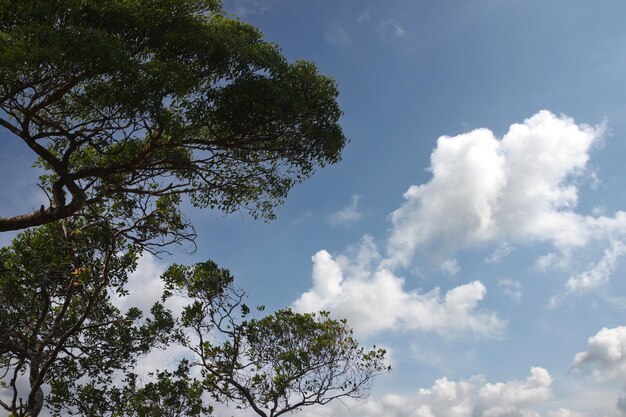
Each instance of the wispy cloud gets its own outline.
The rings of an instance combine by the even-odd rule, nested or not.
[[[486,263],[497,263],[512,253],[515,247],[506,242],[504,242],[497,246],[494,250],[489,257],[488,256],[485,260]]]
[[[369,9],[366,9],[358,15],[357,20],[358,23],[362,23],[367,22],[371,20],[371,13]]]
[[[328,26],[324,34],[324,40],[330,44],[336,47],[343,48],[349,47],[352,43],[352,38],[350,33],[347,28],[335,22]]]
[[[504,295],[519,304],[523,295],[523,288],[520,282],[509,279],[503,279],[498,282],[498,287],[502,288]]]
[[[336,212],[331,214],[328,218],[328,221],[333,225],[343,225],[345,226],[350,225],[362,219],[363,215],[362,211],[360,209],[359,204],[361,199],[361,195],[355,194],[351,198],[351,203]]]
[[[242,17],[246,17],[252,15],[264,14],[276,5],[280,0],[233,0],[233,9],[236,16]]]
[[[448,275],[453,276],[457,275],[460,271],[461,269],[456,258],[448,258],[441,263],[439,267],[441,271],[447,274]]]
[[[566,284],[567,289],[571,292],[578,292],[598,287],[605,284],[609,281],[611,275],[617,266],[620,258],[626,253],[626,245],[620,241],[615,240],[611,242],[610,247],[605,250],[602,258],[588,269],[569,278]]]
[[[393,19],[387,19],[380,22],[377,27],[378,32],[382,39],[386,41],[403,38],[406,36],[407,32],[403,26],[402,27],[400,23]]]

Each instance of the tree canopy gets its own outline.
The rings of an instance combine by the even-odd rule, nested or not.
[[[0,5],[0,126],[32,150],[45,173],[40,181],[50,203],[32,212],[0,217],[0,231],[17,230],[68,217],[92,205],[125,203],[127,217],[143,217],[155,208],[155,198],[188,195],[193,205],[231,212],[242,209],[257,217],[272,218],[274,206],[283,200],[291,186],[312,174],[316,167],[337,162],[346,140],[338,123],[341,112],[336,102],[337,90],[334,80],[320,74],[313,63],[303,61],[287,62],[276,45],[264,41],[257,28],[226,15],[218,0],[1,0]]]
[[[170,312],[157,302],[152,309],[152,317],[144,318],[141,310],[134,308],[122,313],[111,301],[112,294],[124,295],[129,274],[136,268],[137,252],[114,229],[99,223],[86,227],[67,220],[64,225],[58,222],[23,232],[15,238],[11,245],[0,250],[0,387],[8,390],[10,400],[0,402],[0,406],[17,417],[38,415],[44,404],[44,386],[50,386],[50,397],[65,408],[77,402],[72,389],[80,379],[89,378],[91,386],[107,386],[114,380],[115,373],[132,370],[138,358],[156,346],[167,344],[175,323]]]
[[[162,277],[166,290],[148,313],[134,307],[122,312],[115,300],[127,295],[126,285],[143,251],[159,252],[172,243],[193,239],[196,233],[178,209],[185,195],[194,206],[230,212],[244,209],[257,218],[270,219],[292,186],[310,176],[317,167],[338,162],[346,140],[339,125],[336,83],[307,61],[287,62],[276,45],[265,41],[257,29],[226,14],[217,0],[0,0],[0,128],[9,134],[3,140],[19,140],[31,150],[42,173],[39,184],[49,200],[37,210],[0,217],[0,232],[25,229],[0,253],[0,407],[15,417],[36,417],[45,405],[54,416],[152,417],[157,416],[199,417],[212,414],[210,401],[249,408],[262,417],[275,417],[314,404],[325,404],[339,397],[366,397],[373,377],[386,370],[383,349],[364,350],[345,321],[332,319],[327,312],[300,314],[286,308],[257,319],[243,302],[244,294],[234,287],[231,274],[210,261],[192,266],[173,265]],[[173,358],[176,367],[156,370],[146,380],[133,371],[139,359],[155,348],[187,347],[187,356]],[[165,307],[168,297],[184,297],[190,301],[179,318]]]
[[[286,309],[258,318],[252,317],[250,309],[243,303],[244,294],[235,288],[229,271],[210,261],[191,266],[173,265],[163,275],[165,290],[161,300],[156,300],[148,316],[135,307],[121,312],[112,295],[124,297],[129,276],[136,266],[138,247],[109,225],[101,223],[83,224],[82,216],[20,232],[10,246],[0,249],[0,392],[0,406],[16,417],[36,417],[46,405],[54,416],[80,416],[141,417],[164,416],[197,417],[211,415],[212,401],[251,409],[262,417],[274,417],[315,404],[324,404],[341,397],[364,398],[368,393],[373,376],[388,370],[382,349],[365,350],[352,336],[352,332],[345,321],[331,319],[328,313],[302,314]],[[159,347],[171,348],[177,344],[187,348],[187,355],[171,357],[176,369],[159,369],[147,380],[138,376],[134,368],[141,357]],[[176,318],[162,303],[175,295],[190,301]]]
[[[365,350],[352,336],[352,330],[345,320],[333,320],[327,312],[301,314],[285,308],[259,319],[250,317],[251,311],[243,302],[244,294],[232,286],[233,278],[228,270],[220,268],[212,261],[190,267],[174,265],[163,276],[166,286],[165,298],[174,292],[189,299],[192,303],[184,308],[181,319],[183,330],[181,342],[194,353],[195,362],[201,371],[204,385],[215,400],[221,403],[233,403],[240,408],[249,408],[262,417],[277,417],[310,405],[325,404],[342,397],[367,398],[373,377],[391,369],[385,362],[385,349]]]

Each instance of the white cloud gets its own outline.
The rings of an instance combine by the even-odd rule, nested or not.
[[[430,388],[420,389],[413,395],[388,394],[379,400],[371,399],[363,404],[353,401],[347,401],[348,408],[336,404],[304,411],[301,415],[308,417],[336,416],[357,417],[540,417],[538,410],[544,407],[552,399],[552,376],[543,368],[533,367],[529,377],[524,380],[514,380],[502,383],[487,383],[481,374],[465,380],[453,381],[445,377],[437,380]],[[580,415],[569,410],[554,410],[548,417],[579,417]]]
[[[371,13],[369,9],[367,9],[362,12],[362,14],[361,12],[357,18],[357,22],[360,23],[366,22],[370,20],[371,20]]]
[[[504,242],[497,246],[494,250],[490,256],[485,259],[485,263],[496,263],[500,261],[512,253],[515,247],[511,245],[506,242]]]
[[[442,295],[438,287],[428,292],[406,291],[404,279],[397,276],[390,270],[383,267],[376,267],[380,257],[371,238],[365,237],[357,252],[352,256],[339,256],[336,260],[326,251],[322,250],[313,256],[313,288],[301,295],[294,303],[294,309],[304,312],[323,310],[328,310],[338,317],[345,317],[360,335],[365,335],[385,330],[411,330],[431,332],[446,336],[451,336],[469,333],[485,336],[499,335],[507,324],[495,314],[484,311],[478,306],[486,294],[486,287],[477,280],[455,288]]]
[[[445,259],[462,248],[493,245],[502,242],[485,261],[490,263],[499,261],[513,250],[512,244],[523,245],[544,242],[552,244],[553,250],[536,261],[541,269],[569,266],[577,252],[591,247],[605,249],[604,257],[587,269],[574,272],[567,283],[567,293],[584,291],[608,283],[620,257],[626,253],[626,212],[620,211],[613,216],[601,215],[596,209],[594,216],[576,213],[580,179],[591,175],[587,167],[591,151],[602,139],[605,129],[604,125],[594,127],[578,123],[566,116],[557,116],[544,109],[520,124],[513,124],[502,138],[498,138],[488,129],[478,129],[452,137],[441,136],[431,156],[432,180],[420,185],[413,185],[405,192],[403,204],[391,214],[392,230],[387,246],[388,256],[387,267],[408,266],[417,251],[437,260]],[[555,303],[566,294],[555,298]]]
[[[519,304],[523,295],[523,288],[520,282],[509,279],[503,279],[498,282],[498,287],[501,287],[504,294],[506,296],[514,301]]]
[[[587,270],[580,273],[569,278],[566,284],[567,289],[571,292],[576,292],[597,287],[607,283],[612,273],[617,266],[620,257],[626,254],[626,245],[620,241],[611,241],[611,246],[604,251],[604,254],[600,261],[593,265]]]
[[[626,326],[619,326],[614,328],[604,328],[588,339],[588,350],[575,355],[571,368],[574,372],[584,371],[588,372],[594,382],[605,382],[622,383],[626,378]],[[613,404],[615,405],[614,410],[621,416],[626,416],[626,384]],[[604,403],[611,400],[605,398]]]
[[[343,48],[349,47],[352,43],[352,38],[350,34],[346,28],[336,23],[332,23],[326,30],[324,34],[324,40],[332,45],[336,47]]]
[[[407,264],[415,250],[429,250],[435,253],[450,253],[467,246],[503,241],[533,242],[547,241],[559,246],[581,246],[590,239],[590,230],[585,217],[571,211],[577,202],[578,190],[571,180],[584,173],[591,148],[602,136],[603,128],[577,124],[570,118],[557,116],[545,110],[536,114],[522,123],[512,125],[503,138],[499,140],[489,129],[478,129],[453,137],[441,136],[431,156],[432,179],[426,184],[411,186],[405,194],[403,205],[392,214],[393,230],[389,243],[390,256],[397,262]]]
[[[164,284],[160,277],[167,268],[167,264],[151,254],[146,252],[139,258],[136,270],[130,274],[128,282],[125,287],[129,294],[121,297],[115,293],[111,293],[111,302],[124,313],[131,307],[135,307],[144,312],[144,317],[150,316],[150,310],[155,303],[160,301],[164,288]],[[170,297],[164,302],[164,306],[172,312],[175,317],[179,317],[185,305],[189,304],[190,301],[180,296],[175,295]],[[153,364],[155,369],[162,365],[163,361],[150,358],[162,358],[166,359],[168,365],[172,360],[172,356],[167,357],[168,353],[160,350],[156,350],[143,359],[141,363],[149,363]],[[169,348],[173,351],[177,351],[177,348]]]
[[[455,276],[459,273],[461,269],[459,265],[457,260],[453,258],[449,258],[447,259],[441,263],[439,267],[441,271],[451,276]]]
[[[276,5],[280,0],[233,0],[233,6],[235,15],[243,18],[252,15],[257,15],[264,14]]]
[[[550,387],[552,383],[552,378],[548,371],[539,367],[532,367],[531,374],[525,381],[511,381],[506,383],[486,384],[479,390],[479,401],[475,411],[475,415],[487,417],[538,416],[540,415],[531,409],[535,406],[545,402],[553,396]]]
[[[132,306],[141,309],[147,316],[155,302],[160,301],[164,287],[161,277],[168,265],[150,253],[144,253],[138,261],[137,269],[130,275],[126,288],[129,295],[122,297],[112,294],[112,301],[123,313]],[[176,365],[179,359],[189,354],[188,349],[180,345],[172,344],[166,349],[154,349],[145,356],[141,358],[133,370],[142,378],[149,380],[149,373],[159,369],[168,369]],[[171,310],[175,317],[180,316],[184,306],[190,302],[179,296],[172,296],[165,303],[165,307]]]
[[[559,409],[551,411],[547,413],[547,417],[584,417],[584,415],[578,412],[573,411],[569,409],[561,408],[559,408]]]
[[[363,218],[363,214],[360,210],[359,205],[361,199],[361,195],[355,194],[351,198],[351,203],[347,206],[332,214],[328,218],[329,222],[333,225],[344,225],[346,226],[354,223]]]
[[[587,168],[590,151],[602,138],[604,127],[579,124],[566,116],[557,116],[544,109],[520,124],[513,124],[502,138],[498,138],[488,129],[478,129],[453,137],[441,136],[431,156],[432,179],[425,184],[413,185],[405,192],[403,204],[391,214],[392,230],[386,245],[386,256],[380,256],[369,237],[369,248],[358,256],[369,259],[367,266],[346,256],[334,257],[324,250],[314,255],[314,285],[293,304],[300,310],[328,309],[350,319],[354,326],[365,333],[389,329],[413,329],[444,334],[460,330],[469,330],[478,334],[495,334],[505,326],[497,316],[477,309],[487,290],[478,280],[441,294],[438,288],[425,292],[405,289],[405,280],[397,275],[396,268],[410,266],[416,253],[428,254],[442,271],[452,275],[461,271],[458,262],[449,255],[463,248],[499,244],[486,262],[496,262],[511,253],[513,246],[544,242],[552,244],[552,251],[536,262],[543,268],[566,265],[573,258],[572,254],[592,241],[609,246],[603,259],[586,271],[575,273],[568,283],[568,293],[598,286],[608,281],[620,257],[626,252],[626,212],[618,212],[612,217],[592,217],[574,212],[578,199],[578,178],[589,176]],[[518,301],[522,297],[521,284],[504,281],[500,284],[507,296]],[[358,196],[351,205],[336,214],[336,221],[358,218]],[[460,294],[465,298],[458,309],[446,300]],[[555,297],[552,304],[556,304],[566,294]]]
[[[584,352],[580,352],[576,354],[572,365],[572,370],[590,369],[594,379],[599,380],[623,380],[626,376],[626,326],[620,326],[613,328],[603,328],[595,335],[588,339],[588,350]]]
[[[380,22],[377,28],[380,35],[383,40],[389,40],[401,38],[405,37],[407,33],[405,29],[396,21],[392,19],[387,19]]]
[[[166,269],[166,265],[158,260],[155,256],[149,253],[144,253],[138,261],[136,270],[130,274],[128,282],[125,287],[129,294],[123,297],[119,297],[114,294],[112,296],[113,303],[123,312],[132,307],[139,307],[143,312],[148,312],[154,303],[160,300],[164,286],[160,278]]]

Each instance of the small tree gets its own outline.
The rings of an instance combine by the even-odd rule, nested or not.
[[[287,308],[260,319],[247,319],[250,311],[242,302],[244,294],[232,288],[233,279],[228,270],[218,268],[212,261],[191,267],[173,266],[164,276],[168,290],[166,297],[173,291],[191,299],[192,303],[183,310],[182,324],[190,332],[181,341],[191,349],[202,372],[205,387],[217,401],[225,403],[234,402],[238,407],[249,408],[262,417],[276,417],[311,405],[324,404],[341,397],[365,398],[368,394],[373,377],[391,368],[384,361],[385,351],[381,349],[365,350],[352,336],[352,331],[344,320],[332,320],[326,312],[315,314],[298,314]]]
[[[59,406],[64,409],[85,407],[90,394],[89,390],[82,389],[81,378],[88,378],[91,388],[111,386],[116,372],[131,371],[139,357],[154,347],[168,343],[174,320],[171,314],[158,303],[151,309],[152,317],[143,319],[143,312],[134,307],[123,313],[111,303],[111,293],[125,294],[124,285],[136,265],[137,254],[136,247],[128,244],[118,233],[107,224],[98,223],[86,224],[74,219],[62,224],[58,222],[23,232],[7,247],[0,249],[0,388],[9,393],[10,401],[0,401],[0,406],[15,417],[36,417],[45,403],[43,386],[48,385],[51,390],[49,399],[59,415]],[[28,380],[21,386],[20,379]]]
[[[311,175],[317,166],[336,162],[346,141],[338,122],[341,113],[336,103],[337,89],[333,80],[320,74],[311,62],[288,63],[275,45],[264,41],[256,28],[225,15],[218,0],[5,0],[0,2],[0,126],[32,150],[45,174],[40,184],[47,194],[50,203],[33,212],[0,218],[0,232],[45,224],[78,213],[91,205],[124,203],[127,218],[144,217],[158,208],[155,198],[188,195],[195,206],[216,208],[228,212],[243,209],[263,218],[272,218],[274,206],[282,201],[293,184]],[[178,204],[178,200],[170,198],[168,204]]]

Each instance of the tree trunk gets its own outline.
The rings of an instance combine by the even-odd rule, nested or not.
[[[42,391],[41,385],[35,386],[39,378],[39,365],[38,361],[32,361],[30,367],[29,380],[31,387],[31,391],[28,397],[28,400],[26,406],[26,412],[25,417],[37,417],[43,408],[44,398],[43,389]]]

